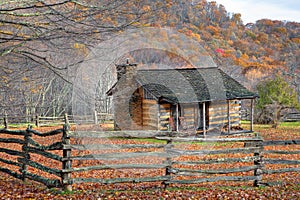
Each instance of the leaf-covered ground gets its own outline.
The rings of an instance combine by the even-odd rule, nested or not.
[[[59,189],[49,189],[39,183],[32,181],[28,181],[24,182],[9,176],[4,173],[0,172],[0,198],[3,199],[291,199],[299,199],[300,193],[300,176],[298,172],[269,175],[265,175],[263,181],[275,184],[271,186],[252,187],[253,182],[242,182],[238,183],[232,182],[221,182],[205,183],[194,185],[170,185],[166,188],[160,183],[119,184],[107,184],[109,185],[90,183],[73,185],[74,192],[66,192]],[[278,129],[272,129],[268,126],[257,126],[256,128],[266,140],[283,140],[300,139],[300,127],[297,123],[291,126],[288,124],[284,124]],[[299,146],[294,145],[290,147],[276,147],[276,150],[299,150]],[[299,155],[293,155],[286,158],[299,160]],[[109,176],[112,174],[100,174],[100,176]],[[50,165],[61,164],[59,163],[47,163]],[[44,132],[49,128],[44,128],[40,130]],[[138,141],[142,143],[147,141]],[[218,146],[217,148],[222,148],[222,146]],[[273,166],[267,166],[271,168]],[[51,129],[56,129],[52,127]]]
[[[300,185],[294,184],[284,183],[270,187],[262,187],[256,188],[246,184],[233,186],[228,185],[225,183],[215,183],[205,184],[202,186],[191,186],[169,187],[166,190],[158,186],[160,185],[154,186],[133,185],[129,184],[125,186],[123,184],[119,189],[116,185],[110,188],[110,186],[89,185],[83,185],[75,187],[75,191],[67,193],[57,189],[48,189],[38,183],[29,181],[25,183],[1,173],[0,180],[0,193],[1,199],[291,199],[299,199],[300,193]]]

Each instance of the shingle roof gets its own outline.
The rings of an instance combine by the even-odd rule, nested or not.
[[[139,70],[136,75],[136,79],[140,85],[153,95],[158,98],[175,103],[187,103],[231,99],[239,99],[254,98],[258,96],[255,93],[251,92],[235,80],[218,68],[199,68],[197,69],[166,69],[162,70],[158,69],[152,70]]]

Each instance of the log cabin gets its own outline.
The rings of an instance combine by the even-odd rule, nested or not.
[[[115,130],[144,130],[167,131],[180,131],[195,132],[205,134],[210,130],[223,130],[226,126],[229,133],[232,126],[239,126],[241,122],[241,100],[250,99],[252,109],[251,132],[253,127],[253,100],[258,96],[247,89],[220,69],[215,67],[211,68],[149,69],[151,70],[137,70],[137,64],[128,64],[116,65],[117,75],[117,82],[108,90],[107,95],[113,96],[113,100],[115,121]]]

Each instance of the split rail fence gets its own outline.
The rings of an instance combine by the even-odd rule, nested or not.
[[[1,122],[0,125],[2,124],[4,128],[8,128],[9,124],[29,123],[33,123],[34,124],[38,127],[53,125],[63,125],[65,122],[65,116],[42,116],[36,115],[38,116],[19,116],[7,115],[3,115],[0,119]],[[95,112],[95,114],[93,115],[86,115],[82,116],[72,115],[67,115],[68,119],[71,124],[102,124],[100,123],[112,124],[114,123],[112,114]]]
[[[300,154],[299,150],[289,151],[263,150],[265,146],[288,145],[300,145],[300,140],[276,141],[265,141],[259,136],[240,138],[214,138],[182,137],[173,132],[133,131],[104,131],[100,132],[86,131],[77,131],[73,132],[69,130],[69,125],[65,124],[63,128],[45,133],[38,132],[29,127],[25,130],[16,130],[0,129],[0,136],[0,160],[1,164],[0,171],[22,180],[30,179],[44,184],[49,187],[61,187],[67,190],[72,190],[72,185],[89,182],[104,184],[157,182],[167,186],[171,184],[196,184],[205,182],[228,181],[253,181],[255,186],[263,183],[263,176],[269,174],[300,171],[300,160],[265,158],[268,154],[291,155]],[[278,164],[291,165],[291,167],[266,169],[265,164]],[[48,141],[47,145],[38,141]],[[104,176],[110,173],[110,177]],[[16,144],[19,148],[15,148]]]
[[[300,121],[300,112],[291,112],[287,114],[283,117],[283,120],[287,122],[291,122]]]

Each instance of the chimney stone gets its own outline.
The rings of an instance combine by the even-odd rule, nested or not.
[[[136,73],[137,65],[138,64],[133,63],[129,63],[129,61],[127,58],[126,64],[122,64],[116,65],[117,76],[117,80],[120,80],[125,74],[126,76],[127,77],[131,77],[132,79],[132,76]]]

